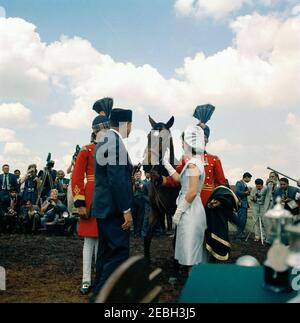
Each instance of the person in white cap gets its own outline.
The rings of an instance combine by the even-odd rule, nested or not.
[[[205,178],[204,164],[202,156],[205,149],[204,134],[203,129],[198,126],[189,126],[184,132],[182,136],[184,153],[188,156],[188,160],[180,175],[176,171],[170,164],[166,155],[164,159],[164,165],[170,175],[176,181],[181,183],[181,189],[177,203],[177,210],[173,218],[174,223],[177,225],[175,251],[175,259],[182,265],[191,267],[204,261],[204,250],[203,246],[205,233],[207,226],[205,210],[201,201],[200,194]]]

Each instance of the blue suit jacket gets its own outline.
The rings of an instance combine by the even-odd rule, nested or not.
[[[132,207],[133,194],[132,181],[132,174],[133,168],[127,151],[120,137],[114,131],[109,130],[105,136],[95,148],[95,185],[92,206],[92,216],[101,219],[105,219],[112,215],[125,212]]]
[[[289,186],[288,189],[287,193],[287,197],[293,200],[297,199],[296,198],[296,195],[299,191],[299,189],[295,187]],[[284,192],[280,187],[276,189],[275,189],[273,197],[273,202],[275,206],[276,202],[277,197],[282,197],[284,196]]]
[[[17,189],[18,187],[17,177],[13,174],[9,173],[8,176],[9,174],[9,183],[11,188]],[[0,190],[1,192],[2,188],[4,178],[4,174],[1,174],[0,177]]]
[[[242,181],[238,181],[236,184],[235,192],[236,194],[239,198],[241,202],[241,208],[249,208],[248,197],[249,196],[245,194],[246,186],[244,182]]]

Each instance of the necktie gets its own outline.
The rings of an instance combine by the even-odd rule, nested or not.
[[[8,181],[7,174],[4,174],[3,183],[2,187],[4,191],[5,190],[8,190]]]

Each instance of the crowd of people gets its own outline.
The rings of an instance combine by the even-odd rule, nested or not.
[[[68,209],[68,191],[69,181],[65,176],[64,171],[60,170],[58,171],[54,170],[54,162],[50,162],[44,170],[38,172],[36,165],[29,165],[26,173],[23,177],[19,169],[10,174],[10,167],[7,163],[1,167],[3,172],[0,176],[0,233],[35,233],[42,230],[57,231],[55,230],[66,231],[70,233],[75,233],[77,221],[72,209]]]
[[[218,157],[207,152],[206,147],[211,132],[206,124],[209,118],[203,120],[201,115],[202,107],[197,108],[194,116],[201,122],[196,125],[187,127],[182,136],[183,156],[176,168],[170,161],[170,156],[166,153],[161,161],[169,176],[148,172],[144,172],[142,168],[133,166],[123,140],[130,135],[132,123],[132,110],[113,109],[113,99],[106,98],[96,102],[93,107],[97,114],[92,124],[92,136],[89,144],[81,148],[74,158],[67,172],[72,176],[67,180],[63,171],[55,171],[53,162],[49,161],[44,169],[38,173],[36,165],[30,165],[25,177],[17,170],[12,174],[8,165],[3,165],[3,172],[0,176],[0,232],[35,232],[39,230],[56,230],[60,228],[74,232],[84,239],[83,254],[83,272],[80,292],[85,295],[92,290],[92,261],[95,254],[96,266],[96,276],[92,301],[94,301],[107,280],[116,268],[129,258],[130,231],[135,238],[145,238],[152,224],[150,215],[155,203],[151,198],[150,192],[153,186],[178,187],[180,191],[177,201],[177,209],[173,217],[175,232],[175,248],[174,257],[178,264],[191,268],[197,264],[208,261],[214,262],[225,261],[229,259],[231,248],[229,238],[228,225],[229,221],[237,226],[236,241],[244,240],[249,208],[252,205],[255,226],[254,239],[268,242],[267,225],[264,221],[264,214],[277,203],[278,196],[281,202],[295,217],[299,216],[299,206],[300,194],[298,188],[290,186],[287,178],[281,178],[273,171],[265,182],[258,177],[255,181],[255,187],[250,187],[253,176],[247,171],[234,187],[230,186],[224,174],[221,161]],[[163,218],[156,226],[156,234],[167,233],[171,229]],[[214,111],[214,107],[209,105],[204,107],[205,112]],[[260,233],[263,226],[264,232]]]

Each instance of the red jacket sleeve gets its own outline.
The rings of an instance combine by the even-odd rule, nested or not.
[[[223,169],[221,161],[218,157],[216,157],[215,168],[215,187],[221,186],[222,185],[226,185],[226,180]]]
[[[72,177],[72,192],[74,200],[74,206],[77,208],[82,207],[86,207],[85,186],[85,177],[87,168],[88,158],[88,151],[84,148],[83,148],[78,155],[78,156],[75,163],[73,172]]]

